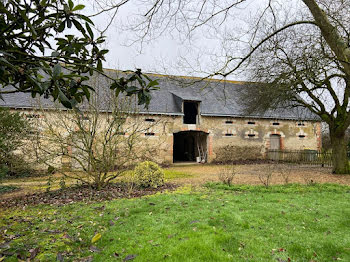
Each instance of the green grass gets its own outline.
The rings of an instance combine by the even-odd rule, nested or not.
[[[59,207],[48,206],[32,207],[25,210],[13,210],[5,211],[0,221],[0,232],[4,235],[5,228],[7,237],[11,236],[10,248],[5,251],[8,255],[5,261],[17,261],[17,253],[29,256],[28,250],[37,247],[41,249],[36,259],[42,261],[55,261],[58,252],[62,253],[66,261],[76,260],[80,257],[94,256],[94,261],[121,261],[129,255],[137,255],[134,261],[285,261],[289,258],[293,261],[330,261],[335,260],[350,261],[350,188],[345,186],[329,185],[320,185],[306,186],[296,185],[264,187],[260,186],[239,186],[229,187],[216,184],[208,184],[207,188],[199,189],[183,188],[174,193],[161,194],[137,199],[125,199],[87,205],[80,203]],[[100,251],[91,253],[91,240],[96,233],[101,233],[103,237],[94,244]]]
[[[183,178],[192,177],[193,175],[183,172],[174,170],[166,169],[164,169],[165,179],[168,180],[179,178]]]

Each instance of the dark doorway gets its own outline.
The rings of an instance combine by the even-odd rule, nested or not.
[[[184,124],[197,124],[198,108],[198,102],[184,101]]]
[[[193,161],[192,162],[199,160],[201,162],[207,162],[207,133],[199,131],[181,131],[183,132],[174,133],[173,154],[173,162]]]

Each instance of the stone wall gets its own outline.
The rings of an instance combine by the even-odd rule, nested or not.
[[[321,150],[321,122],[285,120],[255,119],[200,116],[200,124],[194,125],[186,125],[182,123],[182,117],[167,117],[167,122],[165,134],[167,137],[167,142],[169,149],[164,158],[171,162],[172,156],[172,134],[183,131],[191,130],[202,131],[208,133],[207,145],[209,154],[208,161],[210,162],[217,161],[221,162],[230,155],[234,160],[263,158],[266,152],[270,147],[270,135],[280,135],[280,146],[282,150],[302,150],[306,149]]]
[[[207,138],[208,162],[227,162],[237,160],[264,158],[266,152],[270,147],[270,135],[280,135],[280,145],[282,150],[301,150],[306,149],[321,150],[321,122],[284,120],[256,119],[201,116],[197,125],[193,125],[183,124],[183,116],[155,115],[137,115],[128,119],[128,124],[131,125],[136,122],[144,127],[141,136],[143,145],[155,148],[155,152],[152,156],[155,161],[162,164],[169,164],[173,162],[173,134],[178,132],[191,130],[204,132],[208,134]],[[43,117],[53,118],[57,119],[61,113],[56,111],[46,112],[43,114],[37,111],[24,110],[23,113],[29,115],[35,115],[35,121],[41,122]],[[55,166],[64,165],[69,166],[69,161],[66,157],[56,161]],[[39,132],[45,132],[45,127],[41,126]]]

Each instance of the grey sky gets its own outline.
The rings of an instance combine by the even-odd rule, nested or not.
[[[149,42],[142,44],[142,50],[140,42],[128,46],[131,40],[137,37],[133,33],[122,29],[134,16],[143,11],[139,11],[145,6],[137,6],[136,1],[132,1],[121,7],[113,23],[106,32],[106,48],[110,50],[107,55],[104,67],[124,70],[131,69],[140,68],[145,72],[180,75],[192,75],[203,76],[211,72],[216,69],[217,61],[222,61],[222,59],[216,55],[223,55],[223,52],[220,39],[217,39],[215,35],[208,36],[206,30],[201,28],[197,30],[191,39],[191,43],[188,40],[180,41],[177,32],[169,32]],[[259,5],[263,1],[251,0],[246,8],[237,11],[237,16],[243,19],[248,17]],[[104,28],[110,19],[110,14],[103,14],[93,18],[93,20],[98,28]],[[87,6],[84,12],[94,13],[92,5],[95,0],[79,1]],[[238,76],[232,76],[228,79],[245,80],[243,75]],[[237,25],[237,21],[231,21]],[[212,56],[215,52],[216,56]]]

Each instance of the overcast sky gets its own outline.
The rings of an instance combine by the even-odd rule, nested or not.
[[[214,70],[213,63],[214,59],[209,54],[222,52],[219,39],[215,39],[215,36],[209,37],[202,37],[207,33],[199,29],[189,43],[189,41],[181,41],[175,36],[168,33],[148,43],[143,44],[141,49],[140,41],[132,45],[127,45],[135,36],[132,32],[122,30],[123,26],[138,13],[142,7],[135,5],[134,0],[122,7],[119,12],[113,23],[106,32],[106,48],[110,50],[106,57],[105,68],[109,68],[125,70],[140,68],[145,72],[178,75],[189,75],[204,76]],[[93,18],[95,25],[99,28],[104,28],[110,19],[109,14],[103,14]],[[258,0],[252,0],[248,7],[239,11],[239,16],[243,18],[249,16],[252,11],[259,5]],[[83,1],[79,1],[86,6],[84,13],[94,13],[92,4],[94,0]],[[241,80],[245,80],[243,75],[230,77],[228,79]],[[190,62],[190,66],[195,67],[195,71],[186,64],[183,58]]]

